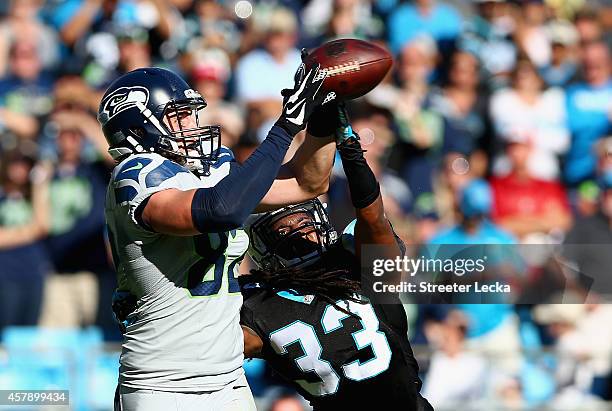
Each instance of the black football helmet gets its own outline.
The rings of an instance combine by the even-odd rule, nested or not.
[[[277,270],[284,268],[301,268],[309,266],[319,261],[323,255],[338,239],[337,233],[330,223],[328,214],[324,206],[317,198],[299,204],[287,206],[274,211],[252,216],[247,226],[250,242],[248,253],[260,269]],[[280,230],[276,227],[289,217],[299,215],[303,217],[295,228]],[[311,233],[316,233],[316,242],[305,238]]]
[[[109,154],[118,161],[131,154],[138,153],[155,152],[187,167],[196,174],[207,175],[210,165],[218,158],[221,143],[220,127],[216,125],[200,125],[199,113],[207,104],[204,98],[181,78],[171,71],[159,68],[142,68],[127,73],[113,82],[104,94],[99,109],[98,118],[105,136],[110,146]]]

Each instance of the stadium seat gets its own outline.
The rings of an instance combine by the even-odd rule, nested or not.
[[[2,334],[2,341],[7,354],[4,362],[0,362],[0,389],[68,389],[70,393],[70,402],[73,409],[78,410],[108,409],[112,399],[117,380],[118,360],[118,352],[103,353],[102,332],[98,328],[78,329],[48,329],[33,327],[7,327]]]

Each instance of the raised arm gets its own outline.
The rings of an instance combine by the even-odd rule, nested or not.
[[[0,124],[16,134],[17,136],[25,138],[34,138],[39,129],[39,125],[35,117],[26,114],[20,113],[1,107],[0,108]]]
[[[168,2],[164,0],[153,0],[152,3],[156,10],[158,15],[158,21],[156,27],[157,32],[165,39],[170,38],[172,34],[172,26],[179,26],[179,22],[173,20],[176,20],[176,15],[174,11]]]
[[[58,124],[60,128],[71,129],[76,129],[90,141],[94,146],[104,162],[110,165],[115,163],[114,161],[108,152],[108,144],[100,127],[96,119],[87,112],[78,110],[63,110],[53,115],[52,120]]]
[[[282,166],[276,179],[256,210],[260,212],[276,209],[286,205],[299,203],[316,197],[327,192],[335,153],[335,143],[333,137],[315,137],[308,133],[304,142],[298,149],[292,159]]]
[[[232,163],[229,175],[213,187],[184,191],[174,189],[164,190],[152,195],[144,205],[141,215],[143,224],[158,232],[177,235],[193,235],[198,233],[226,231],[240,227],[269,190],[279,171],[281,163],[294,136],[304,128],[313,110],[321,104],[325,96],[320,96],[318,92],[325,77],[325,72],[314,68],[306,74],[305,78],[297,81],[292,94],[288,99],[281,116],[264,141],[243,165]]]
[[[277,174],[285,154],[292,140],[292,136],[280,126],[274,126],[264,141],[243,165],[232,163],[229,175],[212,187],[182,191],[175,189],[164,190],[152,195],[143,207],[142,216],[143,225],[161,233],[179,235],[193,235],[198,233],[226,231],[239,228],[268,190]]]
[[[72,47],[86,32],[91,26],[102,7],[103,0],[85,0],[81,5],[77,13],[60,29],[60,35],[65,44]]]
[[[364,157],[358,136],[352,129],[348,123],[348,119],[345,110],[341,106],[340,113],[344,126],[337,136],[337,147],[348,182],[352,203],[356,210],[357,221],[355,228],[355,249],[358,257],[360,257],[361,244],[389,245],[397,246],[397,239],[385,214],[379,184]],[[393,248],[393,253],[399,249]]]
[[[308,122],[306,139],[296,152],[291,160],[282,166],[277,177],[272,186],[255,211],[262,212],[277,209],[287,205],[299,203],[312,199],[327,192],[335,154],[335,148],[334,139],[336,130],[341,126],[338,114],[338,105],[335,100],[335,93],[330,93],[325,97],[325,101],[332,100],[317,108],[313,113]],[[305,74],[305,63],[303,63],[295,74],[296,83]],[[284,104],[288,101],[289,96],[287,90],[283,90]],[[304,62],[309,53],[302,48],[302,61]]]

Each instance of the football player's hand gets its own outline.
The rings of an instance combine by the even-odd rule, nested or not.
[[[336,94],[330,91],[325,97],[321,105],[314,110],[308,122],[307,129],[308,133],[313,136],[323,138],[333,136],[337,127],[337,117]],[[306,60],[309,54],[306,48],[301,48],[301,57],[302,63],[294,75],[294,80],[296,83],[302,81],[305,75],[305,68]],[[285,89],[280,92],[284,96],[283,105],[287,102],[288,97],[293,90],[291,89]]]
[[[294,75],[294,84],[301,84],[306,74],[306,59],[309,53],[306,48],[301,48],[301,59],[302,63],[299,66]],[[281,94],[283,97],[283,107],[287,102],[289,96],[293,93],[294,89],[285,89],[281,90]]]
[[[296,74],[294,88],[290,90],[283,90],[282,94],[284,98],[283,111],[277,122],[277,124],[285,129],[292,137],[305,128],[309,118],[316,107],[321,105],[323,101],[320,91],[323,82],[327,74],[326,70],[321,70],[319,65],[314,66],[310,70],[306,71],[303,62]],[[300,71],[304,71],[303,76]]]
[[[302,62],[303,77],[300,73],[300,69],[296,75],[296,81],[293,89],[287,91],[283,90],[284,103],[282,113],[276,124],[281,126],[292,136],[305,128],[308,121],[314,110],[321,105],[334,99],[336,97],[331,93],[324,94],[320,92],[321,86],[327,75],[326,70],[321,70],[319,64],[306,71]]]

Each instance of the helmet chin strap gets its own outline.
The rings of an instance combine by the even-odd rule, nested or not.
[[[159,131],[161,136],[166,139],[171,146],[174,152],[178,152],[179,150],[178,144],[171,138],[167,135],[167,131],[162,126],[157,119],[148,108],[139,102],[135,104],[141,112],[151,123]],[[186,158],[184,164],[187,169],[199,177],[208,176],[210,175],[209,165],[204,163],[201,159]]]
[[[133,150],[129,148],[123,147],[117,147],[113,148],[109,148],[108,151],[110,156],[115,160],[117,160],[123,157],[132,153],[133,153]]]

